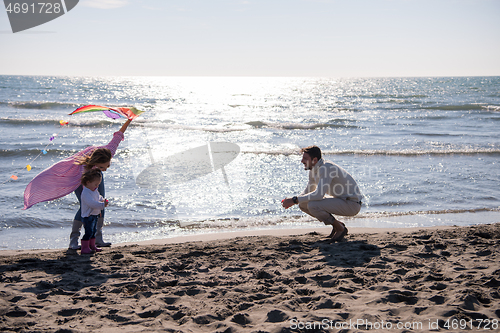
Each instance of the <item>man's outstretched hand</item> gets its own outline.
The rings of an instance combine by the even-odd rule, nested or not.
[[[282,200],[282,206],[286,209],[287,209],[295,204],[296,203],[294,203],[292,198],[286,198]]]

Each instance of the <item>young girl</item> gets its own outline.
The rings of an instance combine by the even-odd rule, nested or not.
[[[81,241],[81,254],[88,254],[94,252],[99,252],[102,250],[96,247],[96,240],[95,236],[96,234],[98,217],[103,209],[108,206],[108,201],[103,198],[99,193],[97,189],[102,179],[101,171],[97,169],[91,169],[83,174],[81,181],[83,188],[81,195],[81,215],[83,224],[85,229],[85,233]]]
[[[112,139],[107,145],[99,147],[92,146],[85,149],[76,154],[61,161],[46,169],[36,176],[27,186],[24,193],[24,209],[27,209],[39,202],[50,201],[65,196],[74,191],[79,200],[83,189],[81,185],[81,177],[84,172],[94,168],[105,171],[110,167],[111,159],[114,155],[120,142],[124,140],[124,133],[131,121],[127,120],[123,125],[119,131],[114,133]],[[78,249],[78,241],[82,224],[81,211],[79,209],[75,216],[73,223],[72,231],[70,235],[70,249]],[[97,223],[96,242],[99,246],[110,246],[110,243],[105,243],[102,238],[102,229],[104,222],[104,211],[103,209]],[[104,187],[104,181],[102,180],[98,190],[103,197],[105,196]]]

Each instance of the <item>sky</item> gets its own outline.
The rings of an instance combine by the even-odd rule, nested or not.
[[[273,76],[296,77],[397,77],[420,76],[500,76],[500,0],[209,0],[81,0],[76,7],[59,18],[23,32],[12,33],[5,7],[0,8],[0,75],[115,76]]]

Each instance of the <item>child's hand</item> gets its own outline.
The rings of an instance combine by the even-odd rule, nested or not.
[[[106,198],[104,202],[105,202],[105,207],[107,207],[109,202]]]

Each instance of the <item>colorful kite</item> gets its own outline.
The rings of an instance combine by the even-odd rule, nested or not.
[[[101,111],[108,117],[113,119],[124,118],[131,120],[135,119],[139,115],[145,111],[138,110],[134,107],[129,108],[121,107],[112,108],[110,107],[94,105],[88,105],[79,108],[68,115],[72,115],[77,113],[92,112]]]

